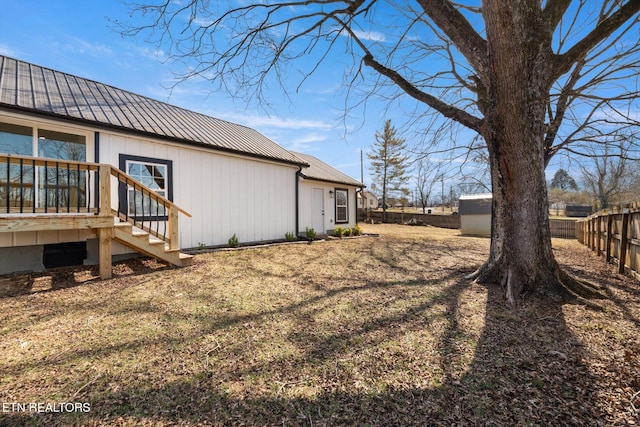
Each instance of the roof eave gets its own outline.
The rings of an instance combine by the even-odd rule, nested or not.
[[[301,161],[290,160],[256,154],[239,150],[235,150],[223,147],[215,146],[201,142],[188,140],[129,128],[75,117],[38,110],[7,104],[0,104],[0,110],[13,111],[21,112],[33,116],[61,120],[69,123],[86,125],[103,129],[116,130],[123,133],[135,135],[143,136],[175,142],[186,145],[190,145],[199,147],[214,151],[222,152],[239,155],[246,157],[268,160],[291,165],[305,167],[309,167],[309,164]]]

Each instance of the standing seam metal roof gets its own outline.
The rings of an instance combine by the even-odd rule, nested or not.
[[[177,142],[207,146],[216,149],[303,166],[308,165],[300,158],[253,129],[185,109],[104,84],[0,55],[0,105],[68,119],[72,119],[173,140]]]
[[[304,169],[301,173],[302,176],[308,179],[312,179],[334,183],[338,184],[342,184],[359,187],[365,187],[362,183],[341,172],[313,156],[301,153],[293,152],[295,155],[308,163],[309,167]]]

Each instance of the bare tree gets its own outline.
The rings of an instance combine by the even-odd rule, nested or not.
[[[420,157],[415,163],[414,181],[416,186],[417,201],[421,204],[423,214],[424,214],[436,184],[440,183],[444,176],[443,169],[441,161],[430,160],[429,157]]]
[[[610,144],[603,144],[600,152],[593,151],[591,157],[592,161],[587,165],[581,166],[583,182],[588,191],[597,201],[597,209],[604,209],[609,207],[613,201],[621,202],[620,196],[621,196],[634,185],[638,177],[637,172],[636,161],[629,157],[628,147],[623,144],[618,145],[617,147]]]
[[[331,52],[346,51],[354,67],[345,70],[348,100],[359,93],[378,93],[391,100],[407,95],[424,107],[415,111],[414,123],[427,129],[439,120],[446,126],[454,124],[473,130],[485,140],[490,165],[493,202],[491,249],[487,262],[470,276],[483,283],[501,283],[512,304],[524,291],[537,293],[559,301],[574,301],[599,295],[598,290],[563,273],[553,256],[548,221],[548,200],[544,171],[551,158],[559,152],[574,150],[589,143],[592,128],[608,135],[613,129],[632,125],[639,61],[638,14],[639,0],[545,0],[488,0],[460,3],[449,0],[408,0],[389,3],[373,0],[330,0],[247,2],[232,6],[222,3],[192,0],[178,4],[167,0],[157,5],[144,5],[136,9],[148,19],[148,25],[130,30],[129,35],[147,31],[148,37],[168,52],[170,58],[183,61],[189,66],[182,78],[197,76],[211,79],[233,93],[245,91],[261,100],[265,85],[277,83],[289,88],[288,71],[295,70],[301,74],[300,84],[320,67]]]

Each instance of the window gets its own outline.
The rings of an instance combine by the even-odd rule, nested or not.
[[[39,181],[40,206],[55,207],[68,206],[86,206],[86,172],[71,168],[67,169],[66,167],[58,168],[54,166],[38,167]],[[86,162],[86,144],[84,136],[42,129],[38,130],[38,157]]]
[[[34,167],[32,161],[28,160],[22,164],[0,165],[0,209],[8,211],[19,206],[21,210],[28,207],[35,213],[39,209],[46,211],[54,206],[57,213],[61,207],[69,211],[73,208],[79,210],[86,205],[88,177],[87,172],[79,167],[69,167],[63,164],[58,167],[52,161],[46,168],[42,166]],[[9,123],[0,123],[0,153],[24,156],[32,156],[86,162],[86,135],[74,134]]]
[[[120,155],[120,168],[126,172],[129,176],[155,192],[159,195],[172,201],[171,181],[172,167],[172,161],[125,155]],[[120,207],[120,212],[126,212],[128,216],[139,218],[143,216],[147,219],[161,220],[166,219],[166,214],[165,209],[154,200],[148,197],[143,197],[143,193],[130,184],[120,195],[121,202]]]
[[[3,212],[13,207],[24,206],[33,206],[34,197],[33,190],[33,167],[27,166],[0,164],[0,206]],[[0,123],[0,153],[31,156],[33,150],[32,138],[33,128],[4,123]]]
[[[336,210],[335,217],[335,223],[348,223],[348,191],[345,189],[335,189],[335,206]]]

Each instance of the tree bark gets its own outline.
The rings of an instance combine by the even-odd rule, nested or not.
[[[513,305],[523,293],[537,293],[557,301],[571,301],[596,295],[598,291],[571,278],[561,270],[552,252],[544,162],[545,101],[552,81],[551,71],[548,65],[553,54],[551,48],[551,32],[546,31],[540,10],[534,2],[523,0],[487,0],[482,5],[487,31],[489,66],[489,77],[483,133],[489,153],[493,194],[493,212],[490,258],[473,276],[479,283],[498,282],[504,286],[507,298]]]

